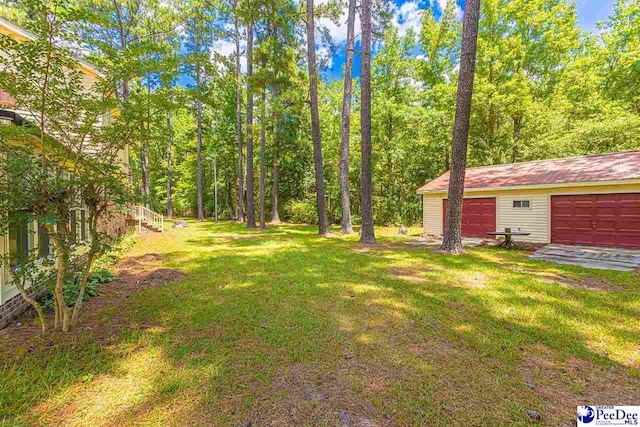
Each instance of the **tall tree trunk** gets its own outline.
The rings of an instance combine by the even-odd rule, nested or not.
[[[519,114],[512,117],[513,121],[513,143],[511,153],[511,159],[510,159],[512,163],[516,163],[519,159],[520,153],[520,135],[522,127],[522,122],[523,120],[522,115]]]
[[[246,162],[247,180],[246,190],[247,192],[247,228],[256,228],[255,213],[254,188],[254,175],[253,162],[254,158],[253,149],[253,90],[251,84],[251,79],[253,68],[253,23],[249,23],[247,30],[247,101],[246,105],[247,113],[247,158]]]
[[[372,196],[372,163],[371,158],[372,154],[371,135],[371,35],[372,31],[371,14],[371,0],[362,0],[361,7],[361,34],[362,32],[361,48],[362,52],[361,57],[361,195],[362,225],[360,242],[368,244],[375,243]]]
[[[480,11],[480,0],[467,0],[464,13],[462,48],[458,84],[458,88],[452,145],[452,166],[450,172],[448,195],[448,201],[442,246],[441,251],[456,254],[463,251],[461,231],[463,196],[464,198],[464,185],[466,169],[467,150],[476,58],[478,26]]]
[[[319,235],[329,235],[329,230],[325,202],[324,182],[323,173],[323,162],[319,114],[317,80],[318,79],[316,65],[314,12],[314,5],[313,0],[307,0],[307,46],[310,101],[312,137],[313,143],[315,170],[315,180],[317,200]]]
[[[203,191],[203,176],[202,153],[202,103],[199,98],[201,89],[200,86],[201,82],[200,69],[200,65],[196,64],[196,89],[197,97],[196,101],[197,115],[197,198],[198,220],[200,221],[204,220]]]
[[[149,183],[148,174],[147,151],[147,143],[146,138],[142,143],[139,154],[141,167],[142,195],[144,200],[143,204],[147,207],[149,207]]]
[[[279,167],[279,161],[275,160],[273,164],[273,172],[272,201],[272,224],[278,224],[282,221],[279,216],[279,176],[280,172]]]
[[[151,115],[149,102],[151,102],[149,98],[147,101],[147,109],[146,130],[144,139],[141,146],[140,153],[141,174],[142,184],[142,192],[144,200],[144,205],[149,208],[150,204],[149,177],[148,155],[150,132],[150,127]],[[147,96],[150,98],[151,94],[151,83],[150,79],[147,79]]]
[[[272,177],[273,181],[272,186],[272,224],[278,224],[281,222],[279,215],[279,158],[280,136],[281,138],[280,127],[280,111],[273,105],[274,114],[273,121],[273,170]],[[279,95],[279,90],[276,86],[273,91],[273,99],[278,99]]]
[[[173,215],[172,200],[172,139],[173,137],[172,132],[170,112],[167,112],[167,118],[166,116],[167,124],[168,139],[167,142],[167,218],[171,219]]]
[[[353,57],[354,42],[355,8],[356,10],[355,0],[349,0],[349,7],[347,25],[347,38],[343,101],[342,112],[341,134],[340,157],[340,168],[339,172],[340,176],[341,210],[342,210],[341,227],[342,234],[351,234],[353,231],[351,218],[350,199],[349,176],[350,123],[352,88],[352,79]]]
[[[112,0],[112,6],[114,7],[118,28],[118,33],[120,41],[120,47],[122,53],[127,49],[128,42],[122,15],[121,4],[116,0]],[[127,74],[124,74],[122,78],[122,99],[125,104],[128,103],[130,94],[129,85],[129,79]],[[134,184],[134,177],[132,168],[128,164],[128,173],[129,183],[133,188]],[[128,121],[124,123],[128,126]],[[127,145],[127,150],[129,149]],[[117,90],[116,95],[117,97]]]
[[[237,215],[238,222],[244,222],[244,183],[243,152],[242,129],[242,85],[240,59],[240,34],[236,15],[234,24],[235,28],[236,60],[236,77],[237,81],[236,100],[236,141],[238,148],[238,217]]]
[[[262,97],[261,129],[260,147],[259,162],[260,160],[259,197],[259,215],[260,229],[266,229],[265,216],[265,159],[266,137],[266,90],[263,90]]]

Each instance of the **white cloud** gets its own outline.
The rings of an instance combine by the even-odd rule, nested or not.
[[[336,44],[346,43],[347,35],[348,5],[345,5],[339,18],[337,23],[327,18],[322,18],[318,20],[318,25],[327,28],[333,39]],[[360,33],[360,21],[359,14],[356,13],[354,29],[355,38],[358,38]],[[323,2],[317,2],[321,4]]]
[[[393,25],[398,29],[400,35],[404,36],[410,28],[414,30],[417,37],[421,28],[422,18],[422,10],[420,9],[418,1],[408,1],[395,9],[392,21]]]
[[[392,23],[398,29],[401,36],[405,35],[409,28],[413,28],[417,35],[421,27],[422,11],[419,6],[419,0],[404,2],[401,6],[394,6],[393,12]],[[347,37],[347,29],[348,7],[346,3],[336,24],[328,18],[322,18],[318,20],[318,26],[322,26],[328,29],[333,38],[333,41],[337,44],[341,44],[346,43]],[[356,40],[360,35],[360,21],[359,14],[356,12],[355,25],[355,34]],[[315,4],[323,4],[329,0],[317,0]],[[433,0],[431,1],[445,2],[446,5],[446,0]]]
[[[432,7],[437,6],[437,8],[440,12],[444,12],[450,0],[431,0],[431,2],[430,3]],[[463,11],[461,7],[456,3],[456,16],[459,21],[462,21],[463,17]]]
[[[229,40],[215,40],[211,49],[212,55],[214,51],[215,52],[223,56],[228,57],[235,54],[236,50],[235,41]],[[240,46],[241,56],[241,68],[243,72],[246,72],[246,57],[245,53],[246,47],[246,40],[241,40]]]

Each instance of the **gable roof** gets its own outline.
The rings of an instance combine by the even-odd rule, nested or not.
[[[640,180],[640,150],[596,155],[517,163],[467,168],[465,179],[465,189],[508,188],[508,187],[557,185],[587,182],[628,180]],[[418,193],[437,192],[447,191],[449,183],[449,171],[441,176],[429,182],[417,190]]]

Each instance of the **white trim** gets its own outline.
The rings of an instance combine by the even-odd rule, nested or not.
[[[613,185],[640,185],[640,179],[632,179],[628,180],[616,180],[600,181],[578,182],[568,182],[548,184],[511,186],[493,187],[465,188],[464,192],[490,192],[501,191],[524,190],[529,190],[555,188],[580,187],[602,186]],[[418,189],[416,194],[446,194],[449,190],[422,190]],[[605,193],[609,193],[612,191],[608,191]],[[626,191],[618,191],[622,193]],[[631,192],[638,192],[636,191],[628,191]]]

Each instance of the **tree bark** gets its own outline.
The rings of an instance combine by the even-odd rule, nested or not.
[[[93,262],[98,251],[97,240],[99,238],[97,234],[97,213],[94,211],[89,214],[88,225],[89,223],[89,231],[91,238],[91,246],[81,276],[80,290],[74,306],[71,318],[71,326],[75,327],[77,323],[80,311],[82,307],[85,293]]]
[[[198,57],[195,64],[196,80],[196,105],[197,115],[196,119],[197,131],[197,210],[198,220],[202,222],[205,218],[204,211],[204,207],[203,186],[204,188],[203,177],[202,150],[202,101],[200,100],[201,92],[201,68]],[[198,34],[199,29],[196,29],[196,35],[195,39],[196,43],[196,50],[199,55],[200,52],[200,46]]]
[[[273,176],[272,199],[272,224],[278,224],[282,222],[279,216],[279,162],[278,160],[275,160],[273,166]]]
[[[465,6],[463,28],[462,50],[458,83],[458,88],[452,145],[452,158],[448,194],[448,202],[441,251],[456,254],[463,252],[461,231],[462,209],[464,194],[464,185],[466,170],[467,151],[476,57],[478,29],[480,10],[480,0],[468,0]]]
[[[315,169],[315,180],[317,200],[319,235],[329,235],[329,230],[325,202],[324,180],[323,173],[323,162],[318,101],[317,76],[315,44],[314,5],[313,0],[307,0],[307,47],[310,101],[312,137],[313,145]]]
[[[237,16],[234,23],[235,27],[236,61],[236,76],[237,80],[236,103],[236,141],[238,148],[238,214],[237,216],[238,222],[244,222],[244,189],[243,152],[242,129],[242,85],[240,59],[240,34],[237,20]]]
[[[280,111],[276,108],[274,108],[273,127],[273,170],[272,177],[273,181],[272,186],[272,224],[279,224],[281,221],[279,215],[279,156],[280,128]],[[273,99],[278,99],[279,95],[279,90],[276,86],[273,91]]]
[[[247,228],[256,228],[255,213],[254,188],[254,170],[253,165],[254,155],[253,150],[254,146],[253,141],[253,92],[251,84],[251,78],[253,70],[253,24],[249,23],[247,30],[247,100],[246,104],[247,134],[247,158],[246,162],[247,180],[246,186],[247,196]]]
[[[167,147],[167,218],[171,219],[173,215],[172,202],[172,139],[173,137],[172,132],[170,112],[167,112],[167,130],[168,134]]]
[[[371,158],[372,154],[371,135],[371,38],[372,31],[371,14],[371,0],[362,0],[361,7],[361,31],[362,35],[361,44],[361,99],[361,198],[362,220],[361,235],[360,242],[368,244],[375,243],[372,196],[372,163]]]
[[[266,91],[263,89],[262,98],[261,132],[259,162],[260,160],[259,197],[259,215],[260,229],[266,229],[265,214],[265,159],[266,137]]]
[[[61,220],[57,225],[59,229],[57,231],[53,224],[46,224],[45,228],[49,234],[53,243],[56,260],[56,280],[53,293],[55,307],[54,326],[55,330],[60,328],[65,332],[69,330],[70,324],[70,312],[63,296],[63,289],[65,277],[67,272],[68,258],[68,250],[65,243],[66,239],[60,230],[66,230],[67,225],[66,221]]]
[[[142,191],[143,200],[144,200],[143,204],[148,207],[149,205],[149,188],[148,171],[148,167],[146,149],[147,144],[145,139],[142,143],[139,155],[140,159],[141,169]]]
[[[352,234],[353,230],[351,218],[349,176],[350,125],[351,104],[352,92],[352,79],[353,57],[354,42],[355,8],[356,10],[355,0],[349,0],[349,6],[347,24],[347,37],[343,100],[342,113],[340,154],[340,168],[339,173],[342,217],[341,220],[341,230],[342,234]]]
[[[142,186],[142,190],[144,201],[144,205],[148,208],[150,203],[149,178],[148,156],[148,152],[150,132],[150,123],[151,117],[149,101],[147,99],[147,110],[146,131],[144,141],[143,139],[140,154],[141,172]],[[151,83],[148,79],[147,86],[147,94],[149,98],[151,94]]]
[[[48,329],[48,325],[44,311],[42,307],[38,301],[31,297],[25,287],[25,283],[21,282],[20,279],[14,278],[14,282],[16,287],[20,293],[23,299],[35,309],[38,315],[41,326],[42,333],[45,334]]]

